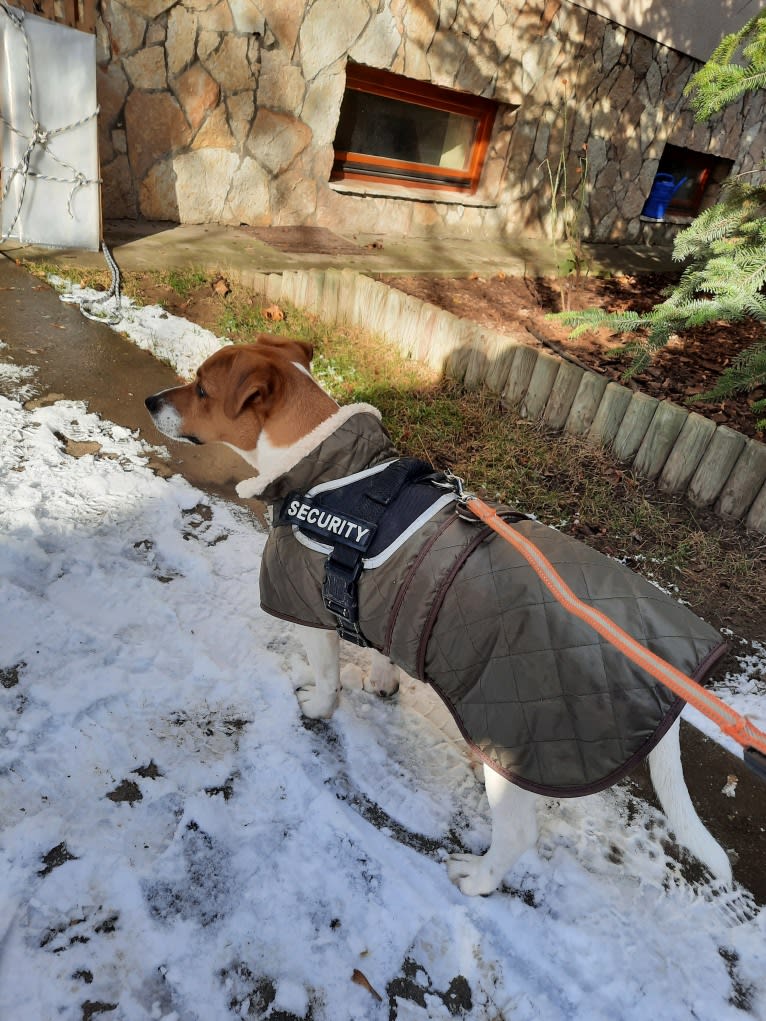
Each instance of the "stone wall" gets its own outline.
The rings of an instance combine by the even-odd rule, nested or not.
[[[587,186],[584,235],[594,240],[640,239],[644,228],[640,217],[665,141],[732,159],[736,170],[751,170],[765,148],[766,114],[758,96],[730,106],[713,126],[695,125],[681,93],[697,64],[685,56],[562,0],[298,0],[104,0],[97,26],[99,71],[100,141],[105,217],[243,224],[317,224],[351,231],[488,235],[548,230],[551,204],[546,165],[567,153],[570,189],[577,189],[579,158],[587,153]],[[469,199],[400,188],[329,183],[334,139],[348,60],[495,99],[500,105],[481,186]]]

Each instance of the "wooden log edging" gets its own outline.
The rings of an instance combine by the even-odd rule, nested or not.
[[[721,518],[742,520],[748,528],[766,535],[766,446],[670,401],[662,401],[605,379],[598,374],[525,342],[524,332],[503,334],[463,319],[351,269],[311,270],[276,273],[232,272],[242,285],[274,302],[285,301],[312,311],[326,322],[358,325],[396,345],[406,357],[416,359],[471,388],[485,385],[522,418],[541,421],[551,429],[584,438],[586,442],[605,447],[639,476],[655,480],[662,491],[683,496],[695,506],[712,508]]]

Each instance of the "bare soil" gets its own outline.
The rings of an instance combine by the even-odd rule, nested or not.
[[[570,340],[570,328],[545,318],[549,313],[561,311],[561,294],[558,280],[545,278],[530,278],[500,275],[490,278],[459,278],[427,276],[385,277],[387,284],[499,332],[528,330],[530,344],[546,347],[631,388],[684,405],[687,400],[709,390],[726,367],[764,333],[762,325],[751,319],[735,324],[720,322],[701,327],[673,342],[656,355],[649,368],[627,381],[623,378],[632,361],[631,355],[620,350],[630,337],[604,329]],[[679,278],[672,274],[643,274],[639,276],[585,277],[568,291],[572,311],[596,306],[611,311],[635,310],[646,311],[663,298],[663,291]],[[764,440],[764,431],[758,429],[751,405],[766,394],[764,387],[723,401],[694,403],[691,407],[700,414],[754,438]]]

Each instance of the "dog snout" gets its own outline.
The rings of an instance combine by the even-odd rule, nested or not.
[[[157,413],[161,409],[162,403],[162,393],[157,393],[147,397],[144,402],[147,409],[151,414]]]
[[[172,439],[184,440],[194,443],[200,442],[195,436],[187,435],[183,425],[183,420],[173,403],[167,396],[168,391],[161,391],[146,398],[144,402],[155,426],[160,432]]]

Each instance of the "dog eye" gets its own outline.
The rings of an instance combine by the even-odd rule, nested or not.
[[[206,398],[207,394],[203,387],[202,387],[200,383],[196,383],[196,393],[199,398]]]

